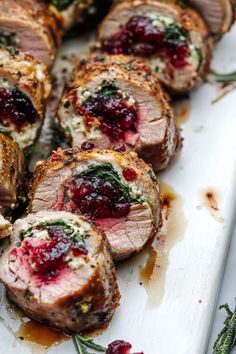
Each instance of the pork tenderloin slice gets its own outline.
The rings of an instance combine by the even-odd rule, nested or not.
[[[0,261],[0,278],[6,287],[7,293],[10,299],[24,310],[27,316],[47,323],[53,327],[70,333],[91,330],[102,327],[108,324],[119,302],[120,295],[116,281],[114,267],[110,254],[109,246],[103,233],[86,221],[84,217],[65,212],[57,212],[43,211],[38,213],[29,215],[24,219],[18,220],[14,225],[14,241],[2,257]],[[49,252],[45,248],[41,259],[37,259],[37,252],[48,243],[55,241],[49,230],[60,228],[59,223],[64,234]],[[71,241],[70,248],[66,249],[62,263],[53,264],[51,257],[57,257],[57,252],[63,251],[63,241],[65,246]],[[79,255],[73,251],[77,246],[79,251],[83,245],[83,253]],[[65,234],[69,230],[73,230],[74,234]],[[43,261],[47,263],[42,269]]]
[[[51,81],[46,66],[38,60],[27,54],[21,54],[17,52],[11,53],[7,50],[0,49],[0,98],[1,102],[0,123],[0,130],[7,133],[23,149],[25,149],[33,144],[39,134],[45,115],[45,103],[51,91]]]
[[[180,146],[179,141],[179,133],[172,110],[169,105],[166,95],[159,84],[156,78],[145,64],[141,61],[131,57],[119,56],[100,56],[91,58],[86,62],[84,62],[76,67],[70,86],[65,91],[62,97],[58,110],[58,115],[60,123],[72,145],[73,146],[79,146],[86,140],[93,142],[97,148],[113,148],[119,143],[125,144],[128,150],[136,150],[146,161],[146,154],[147,146],[153,153],[153,158],[147,157],[147,162],[152,163],[155,171],[165,168],[172,160]],[[111,138],[102,128],[103,121],[95,116],[89,116],[89,123],[87,123],[87,115],[80,112],[87,97],[93,97],[100,90],[105,88],[110,85],[115,86],[122,97],[127,97],[126,102],[128,109],[131,105],[135,109],[137,118],[134,130],[125,130],[123,137],[116,139]],[[111,111],[108,122],[114,130],[113,115],[113,111]]]
[[[57,46],[59,44],[62,34],[60,21],[61,21],[60,15],[49,5],[47,5],[44,1],[30,0],[22,0],[18,1],[10,0],[2,0],[0,4],[0,30],[2,38],[10,38],[10,42],[9,44],[17,48],[22,52],[31,54],[36,58],[41,60],[47,67],[51,67],[55,58]]]
[[[101,49],[111,54],[117,53],[130,54],[141,56],[146,59],[156,73],[159,79],[169,88],[175,92],[187,92],[194,86],[199,83],[205,74],[208,67],[211,55],[211,48],[212,42],[208,35],[207,26],[197,12],[187,7],[182,7],[175,1],[133,0],[135,1],[118,1],[102,23],[98,32],[98,40],[101,45]],[[135,26],[141,30],[145,29],[144,24],[139,24],[138,17],[140,22],[145,20],[151,22],[145,26],[152,26],[154,31],[158,30],[161,36],[164,38],[164,46],[162,50],[158,49],[162,45],[161,39],[155,39],[160,43],[156,50],[152,49],[153,43],[146,42],[148,37],[143,36],[143,40],[131,39],[137,41],[123,47],[118,40],[114,40],[126,27],[132,20],[137,22]],[[165,39],[173,35],[173,29],[176,36],[179,31],[179,39],[175,38],[174,43]],[[145,32],[152,30],[148,27]],[[175,54],[173,58],[172,54],[172,50]],[[132,26],[131,32],[135,31]],[[138,49],[143,46],[143,50]]]
[[[22,153],[14,142],[2,134],[0,134],[0,208],[9,208],[16,202],[17,198],[17,192],[18,186],[20,182],[24,172],[24,158]]]
[[[36,212],[40,210],[65,210],[77,213],[83,213],[104,231],[110,243],[114,260],[119,260],[127,257],[131,254],[139,251],[154,234],[159,227],[160,219],[160,199],[158,182],[151,168],[133,153],[120,153],[108,150],[95,150],[86,152],[76,149],[71,149],[60,152],[55,156],[37,166],[35,178],[33,185],[31,202],[29,208],[30,212]],[[122,194],[115,184],[107,185],[107,181],[112,181],[111,175],[116,176],[116,182],[119,178],[119,183],[129,196]],[[132,181],[126,180],[123,174],[127,169],[136,175]],[[82,186],[79,199],[72,194],[77,190],[70,187],[75,182],[75,186]],[[90,174],[89,180],[85,172],[93,170],[99,166],[99,174]],[[90,210],[85,204],[93,197]],[[122,206],[126,208],[124,213],[119,213]],[[100,171],[109,164],[109,170]],[[119,201],[114,197],[118,193]],[[107,187],[111,191],[107,194]],[[102,182],[98,177],[102,176]],[[111,177],[106,179],[107,174]],[[90,192],[85,191],[89,188]]]
[[[220,36],[229,30],[233,22],[233,13],[232,4],[230,0],[188,0],[188,3],[196,8],[203,17],[208,25],[210,31],[213,35]]]

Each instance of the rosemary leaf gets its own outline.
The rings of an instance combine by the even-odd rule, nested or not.
[[[231,311],[228,304],[226,304],[221,306],[220,305],[220,309],[224,308],[225,309],[227,313],[227,317],[224,322],[225,327],[223,329],[218,336],[218,337],[213,347],[213,353],[211,354],[229,354],[233,348],[236,344],[236,307],[233,313],[232,311]]]
[[[215,81],[223,83],[229,84],[236,81],[236,71],[226,74],[221,74],[214,72],[212,72],[213,78],[214,76]]]
[[[98,351],[101,352],[106,352],[107,348],[104,347],[93,342],[93,339],[90,337],[86,337],[79,335],[78,336],[79,338],[82,343],[88,347]]]
[[[73,341],[78,354],[93,354],[86,349],[89,348],[93,349],[98,352],[102,352],[105,353],[107,349],[107,348],[104,347],[95,343],[94,342],[92,337],[86,337],[78,334],[73,336]]]
[[[83,349],[84,349],[77,337],[78,336],[73,336],[73,342],[77,351],[78,354],[86,354]]]

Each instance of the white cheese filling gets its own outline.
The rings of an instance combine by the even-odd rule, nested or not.
[[[65,131],[66,135],[71,136],[73,141],[76,142],[78,134],[82,134],[85,141],[86,140],[94,140],[98,139],[102,137],[102,133],[100,129],[100,124],[99,119],[94,118],[91,124],[85,124],[83,116],[75,112],[75,110],[72,114],[70,108],[65,116],[69,116],[63,124]],[[77,92],[77,98],[81,105],[94,94],[86,88],[80,88]],[[127,92],[117,89],[117,94],[124,99],[125,99],[128,107],[135,107],[137,103],[134,97],[130,96]],[[104,87],[100,86],[96,89],[96,93],[100,91]]]
[[[161,14],[155,13],[148,13],[148,14],[144,16],[152,20],[152,25],[160,29],[161,31],[165,31],[167,28],[169,26],[176,23],[177,22],[173,19],[169,17],[160,15]],[[198,69],[201,63],[200,53],[200,49],[196,47],[193,43],[191,43],[191,38],[189,43],[189,41],[187,41],[189,47],[189,51],[190,53],[188,58],[187,59],[189,64],[191,65],[196,69]],[[167,65],[164,61],[160,59],[155,57],[154,59],[154,56],[151,60],[151,65],[153,69],[157,72],[162,72],[166,69]],[[184,41],[186,41],[186,38],[184,36],[180,36],[179,40]]]
[[[29,237],[36,238],[39,240],[45,241],[49,241],[52,239],[49,235],[47,230],[45,229],[39,230],[41,229],[34,229],[30,232],[31,229],[27,223],[26,224],[27,226],[23,233],[26,233],[24,237],[25,238]],[[65,260],[70,268],[74,270],[76,270],[83,266],[86,262],[86,261],[83,257],[74,255],[73,252],[69,251],[65,258]],[[83,238],[89,232],[89,228],[85,229],[78,225],[73,224],[69,223],[65,223],[65,227],[68,225],[72,230],[73,228],[73,235],[71,235],[72,238],[74,234],[75,235],[78,235]],[[34,264],[31,264],[32,268],[34,269]],[[27,228],[29,231],[29,234],[27,235]],[[52,227],[57,226],[52,224]],[[86,247],[87,249],[87,244]]]

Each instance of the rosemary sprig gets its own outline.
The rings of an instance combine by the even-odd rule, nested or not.
[[[226,74],[220,74],[213,71],[212,74],[215,80],[216,81],[222,83],[229,84],[235,82],[236,82],[236,71]]]
[[[214,103],[218,102],[218,101],[229,93],[236,89],[236,71],[226,74],[221,74],[214,72],[216,71],[211,70],[208,76],[209,82],[212,83],[217,83],[221,84],[220,92],[219,93],[216,98],[211,102]]]
[[[102,346],[95,343],[94,342],[92,337],[86,337],[79,334],[73,336],[73,341],[78,354],[94,354],[90,352],[89,352],[87,348],[93,349],[94,350],[98,352],[103,352],[104,354],[107,350],[107,348]]]
[[[220,305],[220,309],[224,308],[226,311],[228,316],[224,322],[225,326],[218,336],[218,337],[213,347],[213,353],[211,354],[229,354],[233,348],[236,344],[236,307],[233,313],[232,311],[231,311],[228,304]]]

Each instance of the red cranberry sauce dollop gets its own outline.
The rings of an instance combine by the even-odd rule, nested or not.
[[[129,343],[122,340],[117,340],[108,345],[108,348],[105,354],[129,354],[132,347],[133,346]],[[144,354],[140,352],[135,354]]]
[[[33,274],[41,275],[43,281],[43,278],[49,280],[56,276],[62,269],[66,267],[66,261],[65,259],[70,250],[74,256],[82,256],[87,255],[88,251],[83,244],[75,243],[72,238],[65,234],[63,230],[58,226],[52,226],[47,229],[49,235],[51,239],[49,240],[40,240],[36,238],[28,237],[24,240],[24,244],[23,246],[25,253],[28,257],[28,262],[31,268]]]
[[[94,117],[99,119],[100,123],[101,131],[108,136],[111,142],[116,142],[120,140],[125,140],[125,132],[130,131],[137,132],[135,127],[137,120],[137,109],[133,106],[129,106],[125,99],[117,95],[104,96],[98,93],[93,95],[88,99],[85,102],[79,109],[79,113],[85,117],[85,121],[89,124],[90,120]]]
[[[73,212],[79,213],[84,215],[90,219],[96,219],[113,217],[117,217],[117,218],[126,216],[129,212],[130,206],[129,202],[127,201],[122,192],[117,186],[110,182],[98,177],[80,177],[75,179],[69,183],[69,187],[71,198],[74,204]]]
[[[37,113],[28,97],[16,88],[12,89],[7,89],[0,87],[0,123],[7,127],[13,125],[18,132],[21,131],[22,127],[27,123],[31,124],[35,123],[37,117]]]
[[[173,66],[177,68],[184,68],[188,63],[187,58],[189,54],[189,48],[187,43],[185,42],[169,40],[165,37],[165,32],[152,24],[151,19],[143,16],[133,16],[122,30],[110,38],[104,39],[102,43],[102,50],[110,54],[121,54],[136,55],[145,57],[157,54],[156,55],[164,59],[168,59]]]

